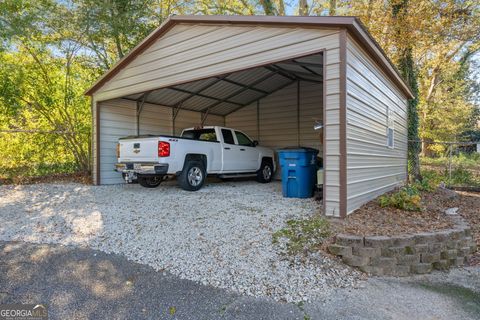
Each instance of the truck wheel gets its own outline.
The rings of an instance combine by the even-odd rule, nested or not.
[[[138,183],[142,186],[148,188],[154,188],[159,186],[163,180],[163,176],[154,176],[144,177],[138,176]]]
[[[205,181],[206,175],[205,169],[203,163],[199,161],[188,161],[185,165],[183,170],[178,178],[179,184],[182,189],[189,191],[196,191],[200,189],[203,185]]]
[[[260,168],[257,172],[257,181],[261,183],[270,183],[273,177],[273,166],[270,161],[267,160],[263,160]]]

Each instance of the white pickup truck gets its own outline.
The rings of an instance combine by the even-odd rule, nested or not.
[[[216,126],[184,129],[180,137],[163,135],[157,136],[140,136],[120,138],[117,147],[117,163],[114,170],[122,173],[124,179],[128,184],[137,181],[143,186],[151,188],[156,187],[169,175],[176,175],[179,184],[184,190],[195,191],[201,188],[205,181],[207,174],[216,175],[223,179],[241,176],[255,176],[259,182],[266,183],[271,181],[276,168],[274,150],[258,146],[258,142],[251,139],[244,133],[238,130]]]

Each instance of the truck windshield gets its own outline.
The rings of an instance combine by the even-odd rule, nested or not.
[[[207,141],[212,141],[216,142],[218,141],[216,136],[215,129],[211,128],[212,129],[201,129],[187,130],[182,133],[182,137],[191,139]]]

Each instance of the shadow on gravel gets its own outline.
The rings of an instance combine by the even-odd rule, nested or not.
[[[457,302],[458,306],[468,313],[475,315],[480,315],[480,293],[464,287],[456,285],[450,284],[422,284],[419,286],[427,290],[447,296],[453,300]]]
[[[180,279],[162,271],[156,271],[150,267],[129,261],[122,256],[95,251],[90,249],[18,242],[0,242],[0,303],[39,303],[48,305],[49,319],[272,319],[300,319],[304,317],[295,305],[277,303],[270,300],[242,296],[219,289]]]

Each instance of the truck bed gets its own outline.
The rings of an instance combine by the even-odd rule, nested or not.
[[[220,143],[219,141],[215,141],[203,140],[185,137],[169,135],[132,135],[130,136],[122,137],[117,140],[121,140],[137,139],[148,138],[163,138],[180,139],[194,141],[198,141],[216,143]]]

